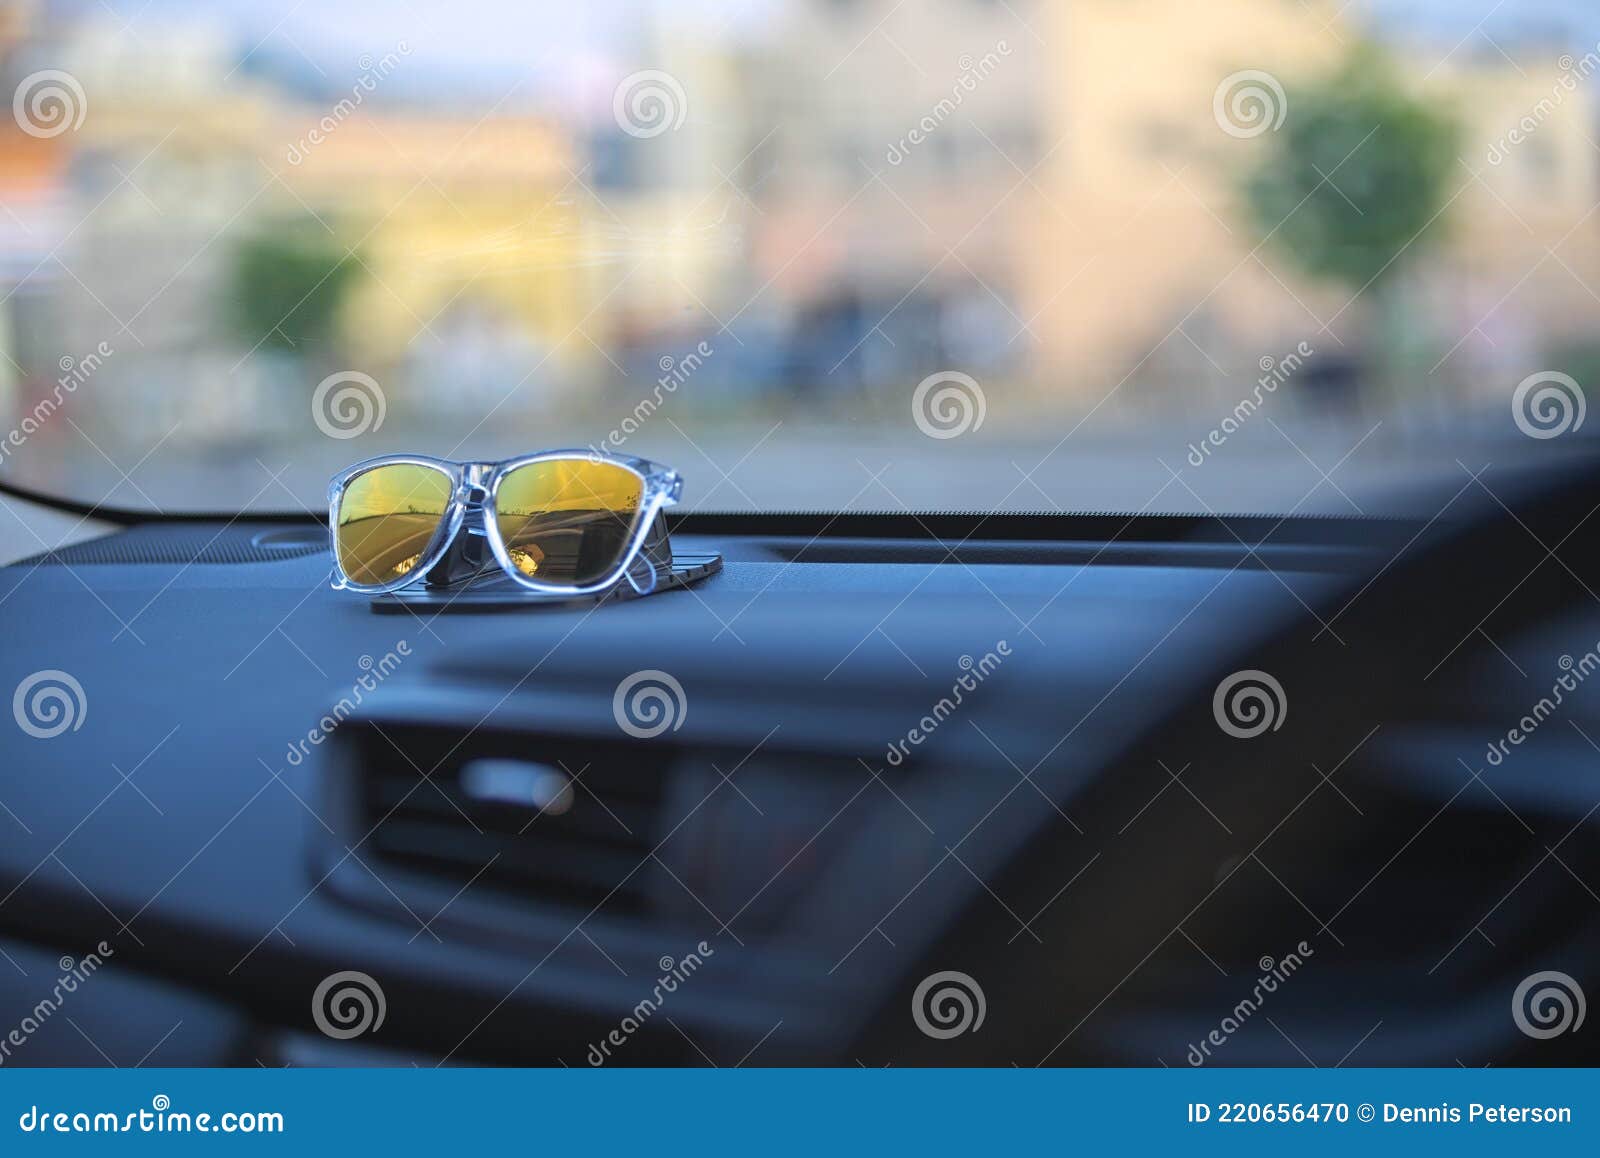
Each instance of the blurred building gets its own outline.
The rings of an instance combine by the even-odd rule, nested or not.
[[[1255,377],[1258,358],[1277,356],[1305,339],[1322,351],[1357,351],[1368,306],[1347,287],[1311,283],[1249,220],[1240,204],[1239,177],[1270,143],[1271,130],[1237,136],[1224,130],[1215,101],[1226,77],[1256,69],[1287,86],[1334,68],[1359,37],[1386,30],[1358,25],[1359,11],[1322,0],[1076,0],[1048,7],[1041,29],[1050,46],[1043,162],[1037,175],[1037,201],[1027,222],[1025,311],[1036,319],[1039,387],[1096,403],[1115,389],[1118,404],[1209,405]],[[1583,287],[1600,279],[1589,212],[1600,185],[1592,102],[1579,91],[1541,117],[1538,132],[1497,166],[1488,160],[1493,143],[1551,94],[1558,46],[1518,63],[1494,50],[1450,37],[1448,43],[1397,45],[1402,79],[1462,123],[1462,158],[1438,227],[1442,241],[1406,274],[1416,357],[1407,368],[1419,396],[1506,389],[1534,368],[1543,347],[1579,334],[1593,314],[1593,292]],[[1283,101],[1259,84],[1270,119]],[[1506,384],[1501,362],[1524,368]]]
[[[115,352],[95,372],[96,406],[74,406],[71,420],[96,441],[125,439],[146,447],[167,436],[192,443],[274,428],[281,405],[264,384],[229,373],[240,352],[224,339],[232,231],[264,205],[269,178],[257,158],[257,143],[272,121],[272,93],[247,77],[234,75],[235,48],[225,30],[202,19],[150,27],[137,38],[106,10],[65,14],[53,10],[31,28],[21,67],[61,69],[79,86],[67,99],[83,111],[81,125],[48,138],[65,159],[65,177],[52,199],[64,227],[51,245],[49,259],[27,280],[48,294],[38,319],[53,348],[35,364],[53,379],[58,358],[80,359],[104,343]]]
[[[275,120],[278,178],[289,195],[279,208],[311,215],[357,256],[358,269],[340,320],[347,355],[357,364],[378,369],[398,366],[412,348],[438,375],[416,385],[418,406],[470,404],[474,386],[492,391],[491,377],[504,390],[539,367],[591,307],[582,272],[586,215],[568,177],[579,165],[571,141],[547,119],[521,116],[470,118],[402,110],[351,116],[314,141],[305,136],[324,113],[309,108],[281,113]],[[555,367],[594,356],[593,347],[571,348],[556,356],[542,386],[556,381]],[[458,374],[437,373],[440,362],[459,356]],[[296,164],[282,159],[295,148]]]
[[[66,230],[61,207],[65,187],[68,151],[58,140],[26,134],[13,117],[0,120],[0,417],[28,410],[45,383],[27,367],[53,363],[53,351],[38,348],[49,327],[42,314],[55,270],[46,271],[52,250]],[[34,2],[0,7],[0,86],[11,92],[26,72],[26,50],[37,16]]]
[[[1126,377],[1132,384],[1124,403],[1145,388],[1182,396],[1252,368],[1258,352],[1276,353],[1277,332],[1311,333],[1337,306],[1302,285],[1287,293],[1278,281],[1297,282],[1280,255],[1267,248],[1252,256],[1258,240],[1239,213],[1234,185],[1241,168],[1259,156],[1264,140],[1231,137],[1218,126],[1212,99],[1224,76],[1253,68],[1291,79],[1334,65],[1353,36],[1333,5],[1314,0],[1214,0],[1203,5],[1177,0],[1079,0],[1049,7],[1043,32],[1051,47],[1050,83],[1045,93],[1047,153],[1036,177],[1040,194],[1022,227],[1030,237],[1026,308],[1037,320],[1041,386],[1097,401]],[[1303,309],[1291,294],[1311,297]],[[1243,367],[1239,351],[1253,350]]]
[[[52,363],[56,354],[47,346],[41,349],[39,339],[48,332],[47,289],[56,281],[55,270],[38,277],[51,263],[51,253],[68,228],[60,209],[65,186],[68,153],[55,142],[28,136],[6,122],[0,125],[0,415],[6,412],[4,403],[23,387],[24,366]]]
[[[1033,340],[1023,306],[1031,259],[1029,239],[1011,226],[1017,210],[1035,196],[1029,174],[1038,162],[1050,48],[1040,41],[1046,4],[935,0],[916,5],[793,0],[782,6],[770,58],[751,63],[746,81],[750,111],[748,186],[757,203],[749,282],[739,309],[755,325],[766,323],[784,345],[776,371],[800,391],[904,383],[957,360],[979,371],[1008,369],[1025,360]]]
[[[1101,403],[1167,412],[1236,396],[1261,361],[1308,341],[1320,351],[1358,353],[1369,308],[1345,287],[1311,284],[1241,210],[1238,180],[1273,138],[1226,131],[1215,101],[1226,77],[1259,69],[1287,87],[1335,67],[1358,38],[1397,34],[1337,0],[924,0],[770,0],[759,35],[645,3],[619,58],[601,58],[583,98],[528,94],[504,107],[443,100],[460,80],[387,56],[361,82],[262,60],[227,10],[142,14],[133,30],[97,6],[0,5],[0,71],[8,92],[37,69],[66,69],[82,87],[89,109],[80,128],[45,136],[0,123],[0,391],[13,410],[67,358],[111,343],[96,389],[119,402],[82,417],[136,444],[286,436],[306,425],[298,400],[327,371],[354,366],[382,377],[398,422],[458,412],[527,419],[549,405],[604,414],[656,378],[662,361],[707,340],[717,351],[684,394],[729,411],[763,393],[847,403],[817,413],[860,416],[936,369],[960,369],[1023,401],[995,411],[1028,421]],[[1501,393],[1546,358],[1596,345],[1591,320],[1600,292],[1594,99],[1600,61],[1559,63],[1557,42],[1531,34],[1497,48],[1409,26],[1393,47],[1404,79],[1463,123],[1462,158],[1436,244],[1405,272],[1405,328],[1415,337],[1408,376],[1443,409],[1463,397]],[[240,243],[302,229],[357,266],[313,346],[241,328]],[[661,123],[634,123],[654,100]]]
[[[1600,341],[1594,326],[1600,303],[1600,222],[1593,214],[1600,195],[1600,153],[1593,87],[1600,78],[1600,56],[1590,55],[1586,76],[1558,40],[1547,38],[1509,47],[1512,61],[1487,44],[1457,55],[1422,87],[1450,103],[1463,125],[1462,161],[1457,176],[1462,192],[1452,208],[1450,242],[1421,286],[1428,320],[1443,347],[1427,371],[1435,392],[1461,399],[1506,398],[1521,379],[1535,370],[1600,371]]]

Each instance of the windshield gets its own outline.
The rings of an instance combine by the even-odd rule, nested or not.
[[[23,0],[0,5],[0,81],[13,98],[0,137],[0,478],[78,500],[163,509],[321,509],[329,475],[351,462],[396,451],[482,460],[565,445],[651,458],[681,470],[690,509],[982,509],[1370,513],[1381,494],[1426,485],[1454,491],[1484,466],[1560,454],[1584,436],[1585,389],[1600,378],[1599,146],[1600,18],[1581,0],[1320,3],[1316,0],[768,0],[675,2]]]

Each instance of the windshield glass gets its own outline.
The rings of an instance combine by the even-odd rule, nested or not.
[[[13,98],[0,137],[0,478],[69,498],[159,509],[320,509],[329,475],[351,462],[394,451],[486,460],[561,445],[649,457],[680,469],[691,509],[1011,509],[1366,513],[1381,493],[1422,483],[1454,491],[1483,466],[1559,454],[1583,436],[1584,390],[1600,377],[1599,129],[1600,16],[1582,0],[1330,2],[1315,0],[773,0],[667,1],[18,0],[0,5],[0,81]]]

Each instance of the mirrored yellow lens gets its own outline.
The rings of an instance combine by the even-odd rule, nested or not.
[[[583,459],[563,459],[528,464],[507,474],[500,482],[495,503],[498,530],[514,565],[525,575],[562,586],[584,586],[605,578],[618,564],[626,551],[641,504],[643,482],[635,472],[614,464]]]
[[[379,586],[403,577],[416,567],[446,512],[453,489],[451,478],[439,469],[415,464],[380,465],[359,475],[346,486],[337,512],[335,541],[339,565],[350,582],[364,586]]]

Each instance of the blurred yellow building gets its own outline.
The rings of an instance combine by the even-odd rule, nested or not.
[[[599,191],[588,158],[569,132],[547,118],[509,115],[473,120],[411,113],[354,117],[338,125],[318,142],[300,141],[294,163],[282,164],[278,174],[296,202],[335,221],[342,241],[357,248],[365,271],[342,322],[351,350],[377,364],[393,359],[458,309],[490,314],[530,342],[540,363],[604,374],[611,346],[629,339],[630,328],[667,329],[706,295],[732,257],[737,225],[727,220],[728,195],[666,180],[647,186]]]
[[[277,119],[280,157],[297,149],[298,163],[280,159],[278,173],[293,199],[334,226],[342,243],[354,247],[368,277],[359,278],[342,323],[353,352],[378,364],[392,359],[463,299],[502,313],[552,345],[578,325],[588,307],[581,267],[585,241],[570,178],[580,165],[570,140],[544,119],[506,116],[477,120],[413,115],[381,117],[360,115],[340,123],[313,144],[288,116]]]
[[[1044,124],[1046,155],[1033,212],[1019,223],[1028,234],[1025,309],[1034,319],[1039,383],[1098,399],[1127,380],[1130,395],[1151,388],[1179,393],[1251,379],[1258,356],[1276,356],[1303,338],[1319,349],[1354,348],[1369,304],[1350,287],[1311,284],[1241,210],[1238,175],[1258,162],[1280,114],[1292,116],[1282,89],[1333,69],[1363,34],[1346,5],[1314,0],[1078,0],[1044,7],[1052,58]],[[1447,351],[1462,338],[1461,352],[1490,358],[1496,345],[1520,347],[1513,360],[1530,368],[1537,337],[1579,332],[1594,305],[1582,284],[1596,273],[1595,228],[1584,223],[1596,191],[1597,158],[1587,101],[1574,94],[1542,118],[1537,132],[1496,166],[1488,160],[1493,143],[1552,91],[1550,61],[1515,63],[1481,45],[1397,46],[1402,80],[1460,120],[1462,161],[1447,188],[1454,195],[1436,225],[1445,241],[1417,267],[1412,288],[1426,342],[1447,357],[1428,377],[1474,373],[1473,365],[1453,367]]]
[[[1218,332],[1261,340],[1278,328],[1304,332],[1336,309],[1325,297],[1304,310],[1280,281],[1295,284],[1280,255],[1267,249],[1251,256],[1257,241],[1238,212],[1232,181],[1258,155],[1265,141],[1232,136],[1218,125],[1213,102],[1223,78],[1247,69],[1292,79],[1334,65],[1353,37],[1333,5],[1312,0],[1079,0],[1044,7],[1055,66],[1045,96],[1046,157],[1038,176],[1042,192],[1024,225],[1032,234],[1025,309],[1034,319],[1041,381],[1101,395],[1126,376],[1157,377],[1187,365],[1199,381],[1215,373],[1194,345],[1213,346]]]

